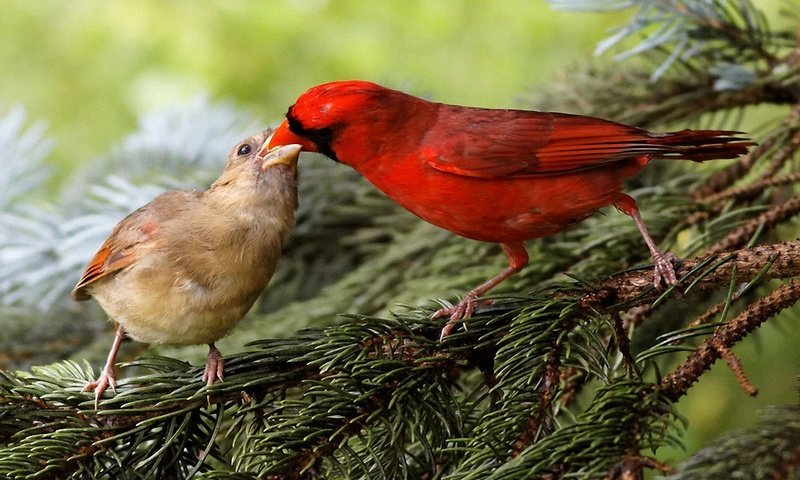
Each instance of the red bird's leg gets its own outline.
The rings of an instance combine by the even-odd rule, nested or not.
[[[222,354],[213,343],[208,344],[209,348],[206,365],[202,379],[205,381],[208,387],[212,386],[216,380],[223,381],[224,377],[224,360]]]
[[[499,274],[465,294],[461,301],[457,304],[451,307],[443,308],[435,312],[431,318],[436,319],[446,316],[450,317],[448,322],[442,329],[440,336],[440,340],[448,336],[456,324],[460,322],[466,323],[466,320],[471,317],[478,302],[478,298],[501,283],[512,275],[518,272],[528,263],[529,258],[523,242],[516,242],[500,244],[509,261],[509,266]]]
[[[116,394],[116,381],[114,371],[115,360],[125,335],[125,328],[115,321],[115,336],[104,367],[100,375],[96,381],[88,382],[85,386],[82,391],[94,391],[95,395],[95,409],[98,409],[99,400],[109,385]]]
[[[657,289],[661,285],[662,281],[668,286],[674,285],[678,282],[672,262],[676,258],[673,254],[660,251],[649,233],[644,223],[634,199],[628,195],[623,193],[618,193],[614,200],[615,207],[623,213],[629,215],[634,221],[650,252],[654,266],[654,285]]]

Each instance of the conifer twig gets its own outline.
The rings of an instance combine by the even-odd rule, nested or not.
[[[648,468],[657,470],[662,473],[669,473],[674,470],[671,466],[665,463],[661,462],[654,458],[635,454],[628,454],[604,477],[604,480],[640,480],[642,477],[642,468]]]
[[[513,445],[510,457],[513,458],[517,456],[533,441],[545,422],[549,417],[546,413],[551,407],[554,395],[558,387],[560,375],[560,357],[563,353],[563,347],[560,342],[552,341],[552,350],[546,362],[545,372],[543,376],[543,380],[540,389],[538,407],[533,414],[528,419],[522,431]]]
[[[742,338],[754,330],[764,322],[800,300],[800,282],[794,280],[776,289],[768,295],[751,304],[746,310],[733,319],[721,326],[696,349],[686,360],[662,380],[661,385],[664,395],[674,401],[681,397],[717,359],[723,357],[722,351],[733,346]]]
[[[765,176],[761,179],[751,184],[739,187],[733,187],[707,197],[703,200],[710,202],[718,202],[730,199],[734,199],[747,201],[751,200],[768,188],[778,186],[787,185],[800,182],[800,173],[792,173],[775,177]]]
[[[735,163],[713,174],[701,185],[694,191],[693,196],[697,201],[712,201],[713,197],[719,194],[749,173],[754,165],[777,145],[781,147],[770,170],[763,178],[770,178],[783,164],[797,149],[798,131],[800,120],[800,104],[796,104],[782,122],[784,128],[769,137],[749,153],[743,156]],[[785,141],[791,136],[792,141]]]
[[[733,373],[740,386],[749,396],[754,397],[758,394],[758,390],[748,379],[741,364],[741,362],[735,354],[731,351],[729,347],[725,345],[717,338],[716,338],[712,345],[714,349],[716,349],[720,356],[727,364]]]
[[[677,272],[685,274],[703,266],[719,263],[714,269],[703,273],[697,272],[691,279],[690,289],[694,291],[719,287],[728,284],[732,270],[736,269],[737,278],[747,282],[762,273],[763,266],[773,261],[771,268],[763,274],[763,279],[792,277],[800,273],[800,239],[790,242],[784,242],[747,248],[729,252],[711,253],[692,259],[683,260]],[[648,303],[664,293],[653,288],[652,283],[652,269],[644,269],[627,272],[610,277],[597,284],[595,291],[584,295],[581,302],[584,307],[596,309],[603,312],[613,312],[618,310]]]
[[[800,214],[800,194],[783,203],[774,206],[756,217],[751,219],[745,224],[731,232],[708,249],[707,252],[711,254],[720,253],[745,244],[751,240],[756,232],[765,230],[768,231],[772,229],[777,225],[786,221],[799,214]]]

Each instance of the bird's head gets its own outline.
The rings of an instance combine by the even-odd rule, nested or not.
[[[257,202],[263,197],[273,196],[287,191],[292,197],[296,188],[297,160],[302,147],[296,144],[281,145],[271,148],[267,147],[267,140],[272,133],[272,130],[266,130],[244,140],[235,146],[230,153],[224,171],[211,187],[211,191],[224,192],[224,196],[233,202],[240,201],[250,204],[247,200]]]
[[[387,98],[404,94],[370,82],[353,80],[327,83],[313,87],[301,95],[289,109],[286,115],[286,119],[275,131],[267,141],[267,147],[279,145],[296,144],[301,145],[303,151],[321,153],[337,161],[336,143],[345,128],[353,127],[358,123],[368,125],[378,118],[382,113],[382,107]]]

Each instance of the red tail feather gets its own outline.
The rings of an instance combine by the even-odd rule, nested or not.
[[[651,140],[646,143],[663,148],[663,153],[659,153],[659,157],[691,160],[699,162],[707,160],[736,158],[747,153],[749,148],[756,144],[746,138],[740,136],[742,132],[723,130],[681,130],[681,131],[662,133],[650,133]]]

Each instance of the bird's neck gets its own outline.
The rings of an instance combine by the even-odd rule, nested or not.
[[[404,95],[391,105],[379,104],[369,106],[364,109],[364,115],[360,115],[358,121],[348,124],[340,133],[333,147],[340,162],[348,165],[368,177],[372,174],[379,175],[382,169],[391,168],[394,163],[404,160],[403,153],[413,151],[423,144],[425,134],[437,121],[440,104],[432,103],[412,96]]]
[[[250,185],[245,187],[235,186],[225,189],[212,189],[208,191],[206,201],[209,212],[225,217],[226,230],[220,233],[220,238],[231,237],[237,239],[241,237],[254,235],[261,238],[265,235],[280,238],[282,242],[288,235],[294,223],[294,213],[298,205],[295,180],[291,178],[284,182],[265,182],[254,186]]]

